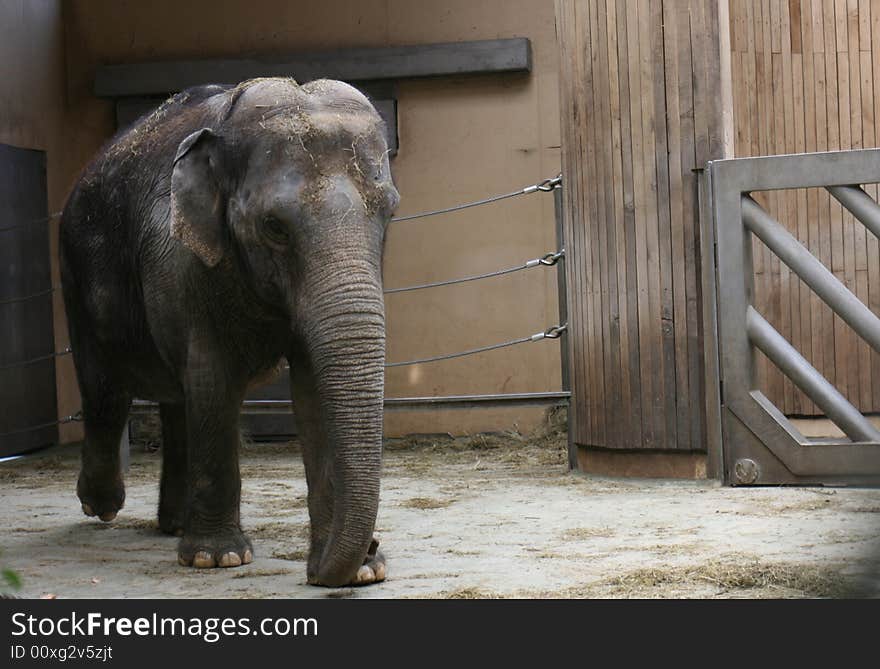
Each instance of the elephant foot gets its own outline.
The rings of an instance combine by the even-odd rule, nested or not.
[[[119,510],[123,507],[125,498],[125,489],[121,475],[109,476],[88,476],[85,471],[81,471],[77,486],[77,494],[82,506],[84,514],[91,517],[97,516],[101,521],[109,522],[115,519]]]
[[[384,555],[378,549],[378,541],[373,539],[363,564],[358,570],[352,585],[358,586],[367,585],[380,582],[385,580],[386,572],[386,567]]]
[[[184,566],[191,566],[196,568],[235,567],[253,562],[253,550],[250,541],[239,528],[233,528],[211,536],[186,534],[182,537],[178,549],[178,562]]]

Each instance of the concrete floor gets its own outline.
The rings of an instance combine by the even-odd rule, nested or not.
[[[877,596],[880,549],[880,490],[849,488],[724,488],[713,482],[608,479],[568,473],[564,461],[564,438],[510,436],[392,443],[386,449],[378,534],[388,561],[388,581],[366,588],[330,590],[305,585],[305,556],[308,529],[303,468],[296,446],[270,445],[245,446],[242,458],[244,527],[255,545],[255,562],[242,568],[199,571],[176,564],[176,539],[159,534],[155,522],[160,455],[135,448],[127,481],[127,505],[110,525],[83,516],[75,492],[78,463],[77,448],[60,449],[41,456],[0,464],[0,525],[5,528],[0,546],[0,568],[13,568],[24,584],[19,596],[73,598],[265,598],[353,597],[358,598],[473,598],[738,597],[757,598]]]

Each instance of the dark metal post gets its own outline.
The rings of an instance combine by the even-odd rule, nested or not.
[[[557,262],[557,281],[559,324],[568,324],[566,265],[566,259],[564,254]],[[570,328],[567,328],[559,338],[560,346],[561,373],[562,391],[571,392],[570,373],[570,341],[569,336]],[[553,194],[554,200],[556,236],[557,240],[557,250],[566,250],[563,211],[562,185],[555,187]],[[569,397],[567,418],[568,426],[568,459],[569,469],[573,470],[577,468],[577,450],[573,440],[573,433],[572,426],[573,416],[571,397]]]

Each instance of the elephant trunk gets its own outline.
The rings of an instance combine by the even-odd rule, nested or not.
[[[370,547],[378,510],[383,428],[385,337],[384,304],[378,263],[366,260],[355,262],[347,253],[338,263],[327,263],[311,272],[307,303],[310,315],[304,319],[303,338],[311,398],[304,398],[302,403],[311,405],[311,444],[304,444],[311,451],[306,462],[310,493],[310,514],[312,518],[312,553],[309,560],[309,582],[330,586],[344,585],[352,582]]]

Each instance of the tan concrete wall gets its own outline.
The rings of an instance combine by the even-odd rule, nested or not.
[[[193,57],[261,55],[299,50],[398,45],[525,36],[532,40],[535,68],[532,74],[403,81],[398,83],[400,152],[391,165],[402,196],[400,215],[437,208],[514,190],[559,171],[559,125],[555,26],[552,3],[529,0],[330,0],[315,2],[281,0],[120,2],[113,0],[71,0],[67,15],[68,98],[74,123],[64,143],[76,162],[83,163],[114,130],[111,105],[90,95],[95,64]],[[537,269],[484,283],[388,296],[389,362],[461,350],[531,334],[557,322],[555,271]],[[555,249],[552,196],[534,195],[453,215],[394,225],[389,232],[385,265],[386,286],[393,287],[473,274],[511,266]],[[388,397],[556,390],[560,387],[559,345],[544,341],[445,363],[388,371]],[[446,432],[529,428],[541,411],[519,409],[442,412],[395,412],[386,419],[387,434]]]
[[[0,142],[25,148],[44,150],[47,155],[48,206],[51,213],[60,209],[77,168],[76,162],[68,160],[64,128],[66,115],[64,77],[64,52],[62,6],[61,0],[4,0],[0,5],[0,103]],[[79,399],[71,357],[57,359],[58,399],[59,416],[69,415],[79,410]],[[60,292],[54,301],[56,350],[62,350],[68,343]],[[66,440],[77,439],[81,433],[81,425],[64,425],[61,437]],[[50,249],[53,259],[57,258],[57,219],[50,222]],[[53,284],[59,283],[57,262],[52,263]]]

